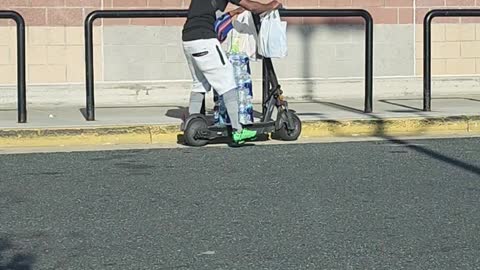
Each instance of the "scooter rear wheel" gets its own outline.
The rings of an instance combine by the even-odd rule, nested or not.
[[[198,138],[198,132],[203,129],[207,129],[208,125],[204,118],[194,118],[188,122],[188,124],[185,129],[184,135],[185,143],[190,146],[199,147],[204,146],[208,143],[208,139],[202,139]]]
[[[280,129],[276,131],[275,135],[279,137],[281,140],[288,141],[293,141],[297,140],[301,133],[302,127],[302,123],[300,119],[296,114],[292,112],[288,112],[292,118],[294,126],[294,130],[289,130],[287,126],[287,123],[283,123]],[[285,113],[287,112],[282,112]]]

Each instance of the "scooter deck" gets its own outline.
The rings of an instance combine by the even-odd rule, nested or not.
[[[228,137],[229,135],[230,126],[209,126],[207,129],[199,131],[199,132],[201,136],[202,137],[206,139],[211,139],[224,137]],[[276,124],[274,120],[269,122],[262,122],[245,125],[243,127],[248,129],[257,131],[258,134],[265,134],[270,133],[275,131]]]

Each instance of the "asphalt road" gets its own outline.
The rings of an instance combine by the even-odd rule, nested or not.
[[[395,141],[217,148],[35,154],[0,155],[0,270],[59,269],[463,269],[480,269],[480,139],[450,139],[444,140]]]

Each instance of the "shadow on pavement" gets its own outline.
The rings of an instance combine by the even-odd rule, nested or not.
[[[103,106],[95,107],[95,109],[140,109],[145,108],[143,109],[152,108],[166,108],[164,107],[170,108],[174,106],[166,106],[162,105],[156,106],[143,105],[137,106],[132,106],[128,105],[130,106]],[[187,107],[177,106],[177,108],[173,109],[169,109],[166,114],[166,116],[174,118],[182,119],[182,114],[188,112],[188,108]],[[80,108],[79,110],[82,115],[85,119],[87,119],[86,108]]]
[[[165,116],[182,120],[185,119],[188,114],[188,107],[178,106],[176,107],[178,108],[167,110]]]
[[[393,112],[422,112],[424,111],[420,108],[414,107],[399,103],[395,102],[391,100],[381,99],[383,100],[379,100],[379,102],[396,106],[403,108],[405,108],[409,110],[399,111],[390,111]],[[397,99],[394,100],[397,101]]]
[[[254,146],[254,144],[248,143],[245,144],[240,146],[235,146],[232,142],[231,138],[221,138],[209,141],[208,145],[217,145],[222,144],[227,145],[231,147],[237,147]],[[258,136],[255,140],[255,142],[262,142],[269,141],[269,136],[263,134]],[[186,145],[185,142],[183,134],[179,134],[178,136],[177,134],[177,144],[182,145]]]
[[[355,113],[364,114],[364,113],[362,110],[355,108],[343,105],[336,103],[323,101],[313,100],[312,98],[311,102],[318,104],[324,105],[330,107],[346,111]]]
[[[470,101],[480,102],[480,100],[479,99],[471,98],[463,98]]]
[[[29,270],[33,269],[33,264],[35,260],[34,256],[30,254],[24,253],[16,253],[15,248],[10,240],[4,238],[0,238],[0,270]]]
[[[304,113],[295,113],[299,116],[318,116],[320,117],[325,115],[322,113],[315,113],[311,112],[308,112]]]
[[[86,108],[80,108],[80,110],[79,108],[80,112],[85,119],[86,121],[87,119]]]
[[[423,99],[421,98],[401,98],[397,99],[383,99],[378,101],[380,102],[404,108],[411,110],[412,111],[406,111],[404,112],[409,112],[414,111],[423,112],[423,109],[421,108],[411,106],[404,104],[398,102],[401,101],[423,101]],[[480,99],[471,98],[463,97],[439,97],[435,98],[432,98],[433,102],[435,100],[466,100],[476,102],[480,102]]]
[[[376,128],[375,132],[375,136],[386,140],[399,145],[402,145],[419,153],[426,155],[439,161],[444,162],[450,165],[470,172],[479,176],[480,176],[480,167],[445,155],[430,149],[417,145],[413,145],[406,141],[402,140],[396,138],[385,134],[385,128],[386,120],[378,116],[371,114],[364,114],[361,110],[343,105],[330,102],[317,102],[324,105],[333,107],[338,109],[342,109],[347,111],[369,116],[373,120],[375,120]]]

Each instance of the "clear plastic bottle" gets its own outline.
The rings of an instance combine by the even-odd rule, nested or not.
[[[242,91],[245,93],[241,94],[245,97],[244,103],[245,101],[246,110],[245,114],[248,116],[249,122],[250,124],[252,122],[253,116],[253,102],[252,87],[252,83],[250,78],[248,78],[248,79],[242,82],[243,88],[242,86]]]
[[[247,96],[245,95],[246,93],[244,88],[240,86],[237,90],[238,96],[238,100],[239,104],[246,103],[247,101]]]
[[[217,100],[217,102],[215,102],[214,111],[214,123],[215,125],[219,125],[220,123],[220,114],[219,109],[220,111],[220,104]]]
[[[245,114],[240,114],[239,117],[239,122],[244,125],[247,124],[248,124],[248,119],[247,119]]]
[[[249,124],[253,122],[252,91],[252,81],[250,73],[249,64],[249,58],[247,54],[243,53],[231,52],[228,57],[233,67],[234,71],[235,81],[238,87],[237,89],[238,93],[239,112],[238,113],[240,122],[243,124]],[[222,115],[220,112],[220,116]]]
[[[219,110],[218,115],[219,113],[219,125],[225,125],[226,123],[226,109],[223,98],[224,97],[220,96],[218,101],[219,103]]]

